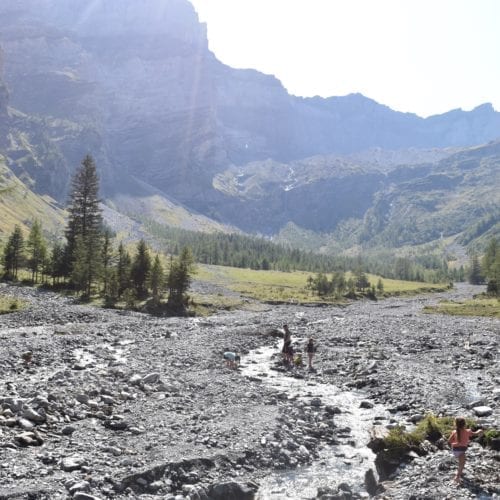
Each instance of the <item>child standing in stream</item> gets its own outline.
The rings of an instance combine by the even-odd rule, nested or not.
[[[481,429],[477,431],[473,431],[470,429],[466,428],[466,423],[465,419],[461,417],[457,417],[455,420],[456,429],[452,432],[448,441],[452,448],[453,455],[458,458],[458,468],[454,480],[456,483],[460,483],[462,473],[464,468],[466,457],[466,451],[471,437],[479,435],[483,432]]]

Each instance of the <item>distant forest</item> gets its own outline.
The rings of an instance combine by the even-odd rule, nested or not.
[[[396,257],[391,253],[351,257],[343,255],[329,255],[295,249],[261,237],[236,234],[214,233],[202,233],[166,226],[150,220],[143,221],[146,229],[160,244],[161,252],[178,255],[182,248],[187,247],[191,249],[195,261],[200,263],[263,270],[277,270],[287,272],[297,270],[320,273],[327,273],[335,271],[362,271],[380,275],[387,278],[427,282],[442,282],[448,280],[463,281],[465,275],[463,269],[450,270],[446,261],[438,256],[429,254],[412,257]]]

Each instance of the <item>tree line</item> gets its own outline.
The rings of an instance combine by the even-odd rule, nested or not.
[[[188,246],[192,250],[195,260],[200,263],[261,270],[275,270],[287,272],[297,270],[316,273],[345,272],[349,270],[361,269],[366,273],[376,274],[387,278],[403,280],[437,283],[451,281],[465,281],[465,268],[449,268],[447,261],[438,255],[425,254],[408,257],[394,257],[394,252],[382,251],[361,256],[332,255],[300,250],[282,244],[278,244],[267,238],[230,233],[203,233],[165,226],[154,221],[143,221],[147,231],[160,241],[167,252],[177,254],[181,246]]]
[[[99,181],[94,160],[87,154],[72,179],[68,208],[68,221],[65,230],[65,241],[55,241],[50,248],[44,237],[41,224],[38,220],[34,220],[26,241],[19,225],[15,227],[5,246],[2,258],[4,279],[18,280],[20,270],[25,269],[30,272],[32,283],[42,283],[69,288],[79,293],[82,298],[89,299],[95,295],[103,296],[107,306],[114,306],[118,300],[125,300],[127,307],[133,307],[137,300],[151,299],[152,307],[160,307],[163,295],[167,295],[166,306],[169,310],[178,311],[185,309],[188,291],[194,270],[194,260],[189,247],[182,248],[176,258],[171,257],[167,267],[158,254],[153,257],[144,239],[139,241],[132,256],[121,241],[115,249],[114,236],[110,229],[105,227],[99,203]]]
[[[468,279],[471,284],[482,284],[486,283],[487,287],[487,293],[494,296],[500,296],[500,245],[496,239],[497,238],[492,238],[488,243],[483,256],[480,258],[477,253],[473,253],[470,258],[470,264],[468,276]]]
[[[301,270],[318,274],[309,286],[320,294],[373,293],[380,292],[379,283],[365,286],[364,273],[370,273],[393,279],[427,282],[462,281],[467,277],[465,268],[449,269],[446,259],[432,254],[416,254],[409,257],[396,257],[387,250],[362,256],[329,255],[301,250],[277,243],[265,238],[232,233],[203,233],[168,227],[149,220],[143,221],[148,232],[161,242],[164,255],[176,255],[169,262],[159,255],[153,256],[144,240],[139,241],[132,256],[121,242],[118,247],[112,232],[104,226],[98,196],[99,182],[93,157],[86,156],[72,179],[68,207],[68,221],[64,232],[65,240],[53,242],[50,246],[44,238],[41,223],[35,220],[26,241],[19,226],[15,227],[4,248],[2,259],[5,279],[18,279],[19,269],[29,270],[32,283],[51,282],[53,286],[65,286],[75,290],[86,298],[100,294],[110,306],[122,299],[131,305],[136,301],[151,298],[153,303],[160,304],[162,294],[167,293],[167,304],[180,309],[185,302],[195,262],[253,269],[288,271]],[[497,242],[493,240],[481,262],[471,261],[469,276],[471,282],[487,282],[492,290],[498,288]],[[351,280],[343,278],[345,272],[354,269],[356,277]],[[332,280],[326,279],[326,273],[334,273]]]
[[[314,277],[310,276],[308,279],[307,287],[320,297],[334,297],[339,298],[344,297],[351,298],[355,298],[358,293],[373,299],[376,299],[377,294],[380,295],[384,292],[384,285],[381,278],[378,278],[377,285],[370,283],[366,274],[360,267],[353,274],[346,279],[346,274],[342,271],[333,272],[330,279],[323,273],[317,273]]]

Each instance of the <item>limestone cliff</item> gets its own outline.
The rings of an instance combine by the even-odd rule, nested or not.
[[[500,136],[500,114],[487,104],[468,112],[458,110],[425,119],[412,114],[397,112],[359,94],[324,99],[292,97],[275,77],[252,70],[232,69],[218,61],[208,48],[206,30],[188,0],[20,0],[0,3],[0,43],[4,49],[4,79],[10,91],[11,120],[16,119],[16,130],[25,130],[31,147],[11,140],[5,147],[12,168],[25,175],[39,189],[64,200],[69,176],[86,152],[95,156],[107,197],[122,193],[133,196],[137,190],[136,178],[165,194],[205,214],[255,230],[274,231],[290,220],[320,230],[330,229],[345,216],[358,216],[371,204],[380,174],[352,171],[339,182],[336,174],[317,182],[314,157],[323,156],[324,168],[335,170],[336,162],[328,162],[328,155],[354,153],[373,147],[392,149],[466,146],[486,142]],[[274,161],[285,165],[284,170],[311,169],[313,180],[305,178],[291,190],[272,181]],[[230,169],[240,167],[233,180],[237,186],[243,174],[253,178],[252,192],[263,192],[260,199],[226,188]],[[0,116],[8,114],[5,88],[0,85]],[[252,161],[271,166],[256,177],[252,171]]]

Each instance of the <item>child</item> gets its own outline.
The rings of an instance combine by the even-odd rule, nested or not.
[[[240,356],[234,352],[226,351],[223,356],[223,357],[226,362],[226,366],[230,368],[236,369],[240,362]]]
[[[452,432],[448,441],[452,448],[452,452],[458,459],[458,469],[454,479],[455,483],[460,483],[462,473],[464,468],[466,455],[465,455],[471,436],[475,436],[481,434],[483,430],[473,431],[470,429],[466,428],[466,422],[464,418],[460,417],[455,419],[456,429]]]
[[[302,355],[299,353],[295,356],[294,361],[294,365],[297,367],[302,367],[303,365]]]
[[[314,355],[316,351],[316,346],[314,345],[314,341],[312,337],[311,337],[306,345],[305,350],[307,352],[308,356],[309,366],[308,364],[309,370],[313,371],[314,369],[312,365],[312,362]]]

